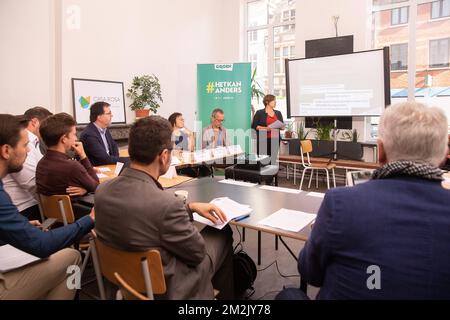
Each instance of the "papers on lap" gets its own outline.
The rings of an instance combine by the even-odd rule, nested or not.
[[[218,207],[223,211],[227,218],[226,223],[214,224],[209,220],[201,216],[196,213],[193,214],[194,220],[213,227],[217,229],[221,229],[233,219],[238,220],[242,219],[250,215],[252,208],[247,205],[241,204],[232,200],[226,197],[219,198],[213,199],[210,203],[214,204]]]
[[[31,263],[41,260],[41,259],[37,257],[20,250],[12,246],[7,244],[0,247],[0,272],[5,273],[12,270],[16,269]]]
[[[259,221],[259,224],[261,224],[275,228],[281,229],[294,232],[298,232],[304,228],[316,218],[316,214],[307,213],[299,211],[294,210],[290,210],[282,208],[269,216]]]

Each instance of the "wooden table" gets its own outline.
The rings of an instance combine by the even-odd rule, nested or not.
[[[180,184],[195,179],[190,177],[184,176],[178,176],[171,179],[160,177],[158,180],[164,188],[170,188],[176,186]],[[100,178],[100,183],[104,182],[113,178],[116,177],[115,173],[115,169],[116,165],[107,165],[103,166],[96,167],[98,168],[106,168],[110,170],[108,171],[102,172],[103,174],[107,176],[107,177]]]

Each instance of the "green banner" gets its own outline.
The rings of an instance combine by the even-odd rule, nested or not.
[[[231,64],[197,64],[197,92],[198,102],[197,119],[203,129],[211,124],[211,113],[215,108],[219,108],[223,110],[225,115],[225,120],[223,124],[227,131],[231,144],[239,144],[245,152],[249,152],[251,143],[250,135],[251,117],[251,63],[235,63]]]

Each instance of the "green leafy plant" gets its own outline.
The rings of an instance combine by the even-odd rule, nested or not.
[[[286,122],[285,125],[285,132],[284,134],[285,138],[292,138],[293,128],[293,122]]]
[[[252,99],[256,98],[259,105],[259,101],[261,97],[262,99],[265,95],[260,84],[256,81],[256,73],[257,69],[255,68],[253,71],[251,78],[251,95]]]
[[[302,140],[306,140],[308,135],[310,131],[311,130],[305,130],[305,125],[303,121],[299,121],[301,122],[297,122],[297,135],[298,139]]]
[[[127,92],[126,96],[133,100],[130,106],[131,110],[141,110],[147,107],[155,114],[160,106],[158,102],[163,102],[159,80],[155,75],[144,75],[139,77],[134,77],[132,83],[131,88]]]
[[[334,128],[334,124],[331,123],[322,125],[318,120],[315,124],[316,130],[316,139],[319,140],[323,140],[327,141],[332,140],[331,137],[331,133]]]
[[[342,139],[346,140],[357,143],[359,138],[359,134],[356,128],[352,130],[348,130],[343,132],[341,136]]]

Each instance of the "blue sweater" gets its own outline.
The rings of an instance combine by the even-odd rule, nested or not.
[[[440,182],[409,177],[402,177],[370,181],[351,188],[336,188],[327,192],[320,209],[310,237],[300,255],[298,266],[300,273],[308,283],[321,288],[317,299],[450,299],[450,191],[443,188]],[[372,265],[380,266],[380,289],[368,290],[367,281],[374,272],[368,272],[367,268]]]
[[[30,254],[43,258],[48,256],[62,249],[71,245],[82,238],[86,234],[94,227],[94,223],[89,216],[83,217],[72,224],[49,231],[42,231],[34,226],[32,226],[26,218],[20,214],[3,187],[3,183],[0,179],[0,245],[9,244]]]

